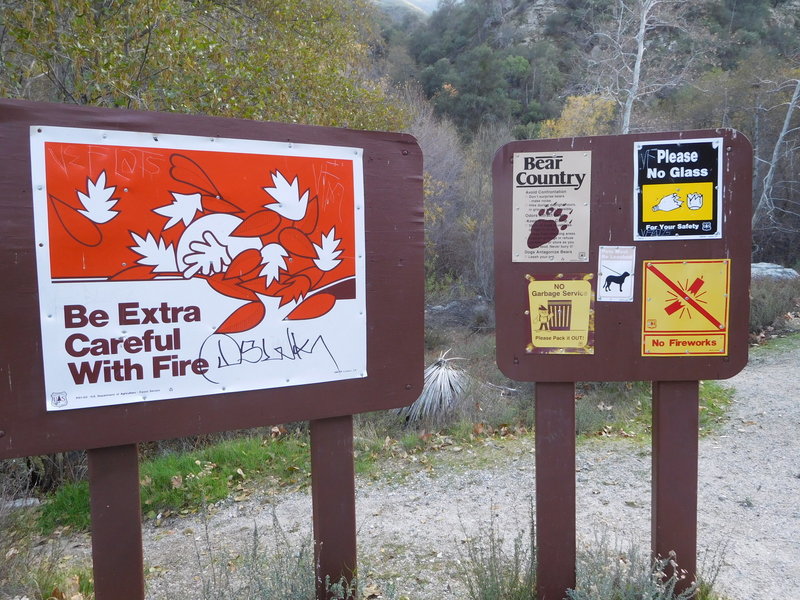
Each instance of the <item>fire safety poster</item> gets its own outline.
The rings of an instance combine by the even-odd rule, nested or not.
[[[31,127],[31,155],[37,263],[47,410],[64,410],[335,381],[366,376],[365,234],[362,149],[356,148],[73,128]]]

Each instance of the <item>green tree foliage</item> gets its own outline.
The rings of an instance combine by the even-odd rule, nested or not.
[[[206,0],[6,0],[0,3],[3,17],[0,41],[0,94],[11,97],[102,106],[174,111],[363,128],[395,128],[401,126],[401,115],[381,90],[364,76],[373,38],[371,4],[366,0],[249,0],[245,2]]]
[[[419,24],[408,38],[408,52],[419,67],[419,79],[427,95],[433,102],[439,115],[445,115],[458,126],[463,135],[469,137],[483,125],[495,123],[529,123],[557,115],[560,109],[560,102],[557,97],[566,80],[565,74],[569,59],[563,56],[556,45],[547,39],[528,40],[518,23],[526,3],[519,0],[504,1],[492,0],[444,0],[427,21]]]
[[[429,273],[440,280],[459,278],[466,287],[480,294],[491,288],[490,273],[477,265],[486,265],[489,245],[486,240],[490,192],[478,175],[489,163],[479,154],[483,144],[496,149],[507,126],[517,138],[609,134],[625,128],[634,131],[731,127],[742,131],[753,141],[756,157],[754,165],[755,235],[755,259],[793,264],[800,260],[800,185],[797,174],[800,164],[800,107],[793,103],[800,67],[800,17],[795,0],[570,0],[443,0],[429,19],[410,22],[402,38],[405,73],[416,67],[416,78],[433,108],[426,127],[412,129],[416,135],[436,123],[460,134],[460,148],[451,136],[440,148],[460,157],[461,170],[456,180],[433,174],[433,160],[426,160],[426,191]],[[391,40],[402,40],[395,31]]]
[[[794,26],[798,17],[791,19],[775,19],[771,10],[780,8],[788,4],[788,0],[720,0],[708,4],[709,16],[708,25],[715,37],[717,52],[721,66],[727,70],[732,69],[752,51],[760,47],[771,47],[776,55],[790,56],[798,51],[798,36]]]

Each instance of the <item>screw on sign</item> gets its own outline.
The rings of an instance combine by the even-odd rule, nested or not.
[[[691,285],[686,288],[685,293],[689,295],[683,295],[680,286],[677,292],[678,296],[687,302],[691,306],[695,307],[699,311],[705,312],[700,305],[702,294],[699,293],[705,282],[701,277],[697,277]],[[680,299],[675,301],[664,309],[667,314],[672,314],[680,310],[687,312],[690,310]],[[657,270],[652,264],[649,268],[656,274],[661,276],[669,286],[673,288],[673,284],[661,274]],[[714,323],[716,321],[713,317],[705,313],[705,316]]]

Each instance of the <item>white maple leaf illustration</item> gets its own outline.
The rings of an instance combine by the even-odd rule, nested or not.
[[[135,233],[131,232],[131,235],[136,245],[131,247],[132,250],[143,257],[137,261],[138,264],[156,267],[153,272],[174,272],[178,271],[175,248],[172,244],[167,244],[161,239],[156,240],[152,233],[148,233],[144,239]]]
[[[264,191],[268,193],[277,203],[263,205],[266,208],[272,210],[284,217],[290,220],[297,221],[302,220],[306,213],[309,197],[309,191],[307,190],[301,195],[299,191],[299,184],[297,176],[290,184],[279,171],[272,174],[273,182],[273,187],[263,187]]]
[[[214,274],[223,272],[231,262],[231,257],[225,242],[218,239],[213,230],[207,230],[202,233],[202,239],[192,241],[188,244],[190,252],[183,256],[182,260],[187,266],[183,273],[186,278],[192,277],[198,272],[210,276]]]
[[[323,234],[321,240],[321,246],[313,244],[317,257],[314,261],[315,265],[322,271],[329,271],[333,269],[341,263],[341,259],[338,258],[342,251],[341,249],[337,249],[342,239],[335,239],[335,228],[331,228],[328,234]]]
[[[85,210],[78,211],[96,224],[103,224],[116,217],[119,211],[112,210],[119,198],[112,198],[117,186],[106,187],[106,172],[102,171],[94,182],[87,176],[87,194],[77,190],[78,197]]]
[[[273,243],[265,246],[261,249],[262,263],[263,267],[259,275],[266,277],[266,285],[268,285],[273,281],[278,279],[280,270],[286,270],[286,265],[285,258],[289,253],[279,244]]]
[[[182,194],[174,192],[170,192],[174,199],[172,203],[158,208],[154,209],[156,213],[169,218],[163,229],[166,230],[177,224],[181,221],[188,226],[192,221],[197,213],[202,211],[202,206],[201,201],[202,197],[200,193],[188,194]]]

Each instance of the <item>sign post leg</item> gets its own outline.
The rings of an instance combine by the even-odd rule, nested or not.
[[[699,418],[699,381],[694,381],[653,382],[652,485],[652,550],[654,555],[665,558],[673,551],[680,569],[687,571],[687,578],[679,584],[679,590],[686,589],[696,575],[697,530],[698,448]]]
[[[352,414],[342,417],[314,420],[310,423],[311,445],[312,493],[316,575],[317,579],[317,600],[326,600],[330,597],[326,587],[326,582],[334,584],[343,579],[350,583],[356,574],[356,551],[355,478],[353,448],[353,423]]]
[[[144,600],[144,584],[143,553],[141,530],[141,518],[138,449],[135,444],[87,450],[88,459],[92,537],[92,552],[95,595],[98,600]]]
[[[535,385],[536,518],[537,563],[537,600],[562,600],[567,589],[575,587],[576,533],[575,451],[576,446],[574,382],[547,383],[541,382]]]

